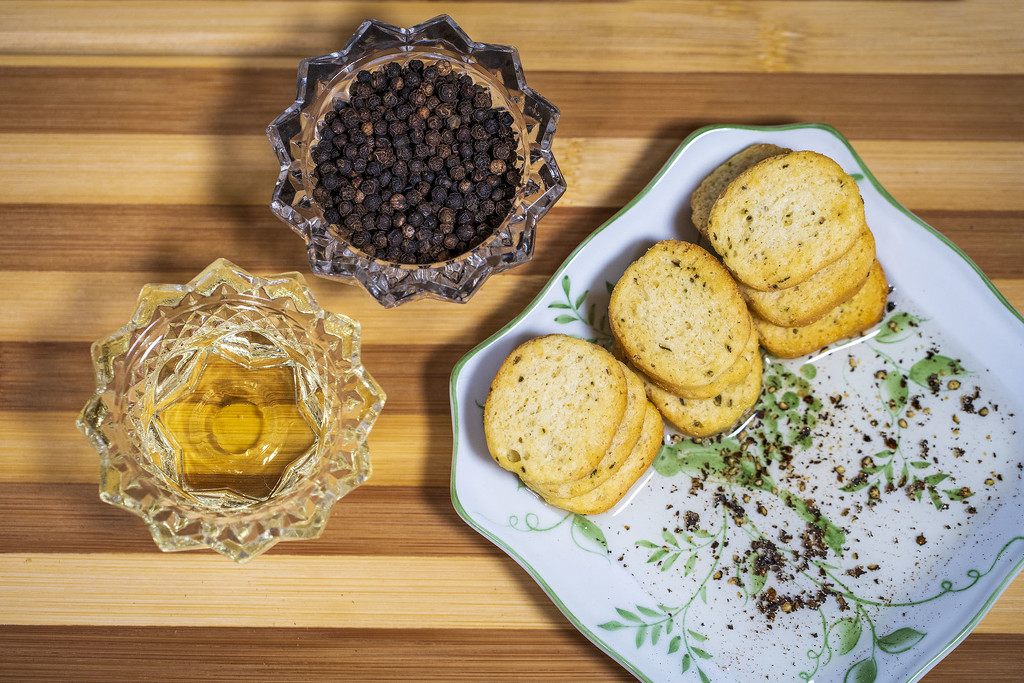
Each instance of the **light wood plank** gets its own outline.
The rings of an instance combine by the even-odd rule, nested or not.
[[[532,4],[528,13],[512,5],[469,1],[458,5],[458,21],[475,40],[517,45],[528,70],[543,67],[577,71],[610,70],[672,72],[681,64],[698,71],[934,73],[1022,73],[1024,62],[1018,22],[1006,20],[1017,11],[1015,0],[978,0],[955,3],[931,3],[925,12],[917,3],[881,2],[703,2],[694,0],[673,3],[635,2],[619,4],[560,3]],[[52,54],[125,55],[186,54],[204,56],[303,57],[337,50],[368,13],[360,2],[164,2],[8,2],[0,44],[3,52]],[[381,2],[373,4],[374,17],[407,27],[436,14],[438,6],[425,2]]]
[[[432,627],[459,629],[488,628],[527,628],[545,630],[553,628],[563,618],[520,567],[510,559],[501,556],[391,558],[383,563],[378,556],[292,557],[272,552],[241,568],[209,553],[159,555],[127,554],[59,554],[13,553],[0,555],[0,621],[9,624],[44,625],[334,627],[357,628],[367,627],[414,628],[423,625],[423,615],[430,614]],[[975,631],[982,633],[1024,633],[1018,614],[1024,603],[1024,579],[1014,582]]]
[[[0,341],[93,341],[111,334],[128,321],[134,309],[141,286],[151,282],[188,282],[196,272],[126,273],[44,273],[8,270],[0,272],[0,291],[30,291],[33,296],[14,298],[0,313]],[[452,344],[475,345],[497,331],[527,305],[549,279],[544,274],[519,277],[496,277],[486,283],[468,303],[460,306],[449,302],[419,301],[394,309],[385,309],[361,289],[312,277],[306,281],[322,308],[351,316],[361,323],[363,344],[390,344],[404,339],[412,343],[426,338],[438,345]],[[416,329],[416,335],[396,335],[395,329]]]
[[[72,146],[65,134],[0,134],[0,203],[64,204],[73,203],[267,204],[277,176],[277,164],[265,139],[256,136],[158,135],[147,134],[127,135],[99,134],[76,136]],[[1019,178],[1024,176],[1024,142],[950,142],[940,145],[919,141],[855,140],[852,144],[883,185],[903,204],[920,209],[962,210],[982,207],[995,211],[1024,210],[1024,193],[1019,192]],[[621,206],[637,195],[669,157],[681,141],[660,139],[555,137],[554,151],[569,188],[559,206]],[[61,183],[53,182],[53,159],[61,159]]]
[[[0,411],[0,482],[32,482],[99,483],[99,458],[89,443],[75,428],[76,412],[49,412],[41,413]],[[451,420],[446,414],[424,415],[404,415],[389,413],[386,408],[373,428],[368,441],[374,472],[367,485],[428,486],[447,486],[449,482],[452,447]]]
[[[32,291],[32,296],[10,300],[0,319],[0,341],[91,342],[111,334],[130,318],[140,287],[147,282],[187,282],[195,273],[63,273],[58,275],[23,271],[0,271],[0,291]],[[324,309],[345,313],[361,322],[364,344],[389,344],[402,341],[395,334],[395,328],[418,330],[415,337],[404,337],[411,342],[425,338],[438,345],[451,344],[475,345],[497,331],[526,307],[547,281],[547,276],[497,277],[490,281],[454,316],[452,303],[423,301],[390,310],[383,308],[361,290],[311,278],[308,283]],[[1019,311],[1024,311],[1024,280],[997,278],[993,283]]]
[[[432,627],[460,629],[491,628],[552,629],[559,611],[513,561],[498,556],[389,558],[385,563],[378,556],[293,557],[269,554],[241,567],[210,553],[158,555],[126,554],[52,554],[15,553],[0,555],[0,622],[11,624],[218,626],[409,628],[421,627],[429,613]]]

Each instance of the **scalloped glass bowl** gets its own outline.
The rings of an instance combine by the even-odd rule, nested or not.
[[[360,324],[345,316],[326,312],[318,306],[298,272],[261,279],[220,258],[186,285],[146,285],[129,324],[91,347],[97,388],[79,417],[78,426],[101,456],[100,499],[143,517],[160,549],[167,551],[209,547],[238,562],[250,560],[281,540],[314,538],[322,532],[334,502],[370,477],[371,467],[365,440],[384,403],[384,393],[360,363]]]
[[[473,42],[452,19],[442,15],[407,30],[372,20],[365,21],[341,51],[300,62],[296,101],[268,127],[268,136],[281,165],[270,208],[305,240],[310,268],[315,274],[360,285],[386,308],[422,298],[466,302],[490,275],[526,262],[532,257],[537,222],[567,189],[550,148],[559,115],[557,108],[527,86],[517,51],[514,47]],[[373,70],[393,61],[402,64],[416,58],[428,64],[443,59],[490,90],[495,107],[505,108],[513,116],[523,180],[511,211],[493,235],[469,251],[451,260],[427,265],[404,265],[369,257],[356,248],[332,235],[312,194],[316,185],[311,150],[318,140],[318,123],[338,99],[347,99],[348,88],[360,70]]]

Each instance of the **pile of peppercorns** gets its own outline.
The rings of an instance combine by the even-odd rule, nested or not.
[[[404,264],[429,264],[449,259],[470,250],[492,234],[510,213],[523,176],[510,112],[493,107],[490,92],[466,74],[458,74],[449,61],[443,59],[429,65],[415,58],[402,67],[394,61],[375,71],[360,71],[349,89],[349,101],[338,101],[319,125],[320,140],[311,151],[317,188],[312,192],[333,235],[371,257]]]

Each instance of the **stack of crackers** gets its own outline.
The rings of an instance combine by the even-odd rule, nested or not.
[[[603,347],[567,335],[546,335],[524,342],[506,358],[492,382],[484,410],[485,435],[490,453],[500,466],[517,474],[523,483],[554,506],[581,514],[597,514],[614,506],[649,466],[662,445],[663,425],[660,414],[647,399],[642,381]]]
[[[649,398],[666,419],[686,435],[700,437],[711,435],[732,426],[759,399],[763,364],[759,352],[758,335],[739,287],[724,266],[703,248],[693,243],[670,240],[657,243],[627,269],[612,291],[609,307],[611,328],[622,354],[644,383]]]
[[[663,417],[688,436],[705,438],[736,425],[760,397],[763,365],[760,346],[781,357],[801,356],[873,326],[883,315],[889,292],[856,182],[828,157],[809,151],[793,151],[771,145],[756,145],[731,157],[704,180],[691,199],[694,223],[720,257],[695,244],[670,239],[656,244],[627,268],[610,295],[609,319],[616,344],[614,354],[594,344],[566,335],[547,335],[524,342],[506,358],[491,385],[484,412],[485,434],[492,457],[552,505],[585,515],[606,511],[621,499],[654,460],[662,441]]]
[[[731,157],[704,180],[692,197],[693,223],[707,238],[737,282],[751,310],[761,345],[778,357],[799,357],[873,326],[883,316],[888,294],[888,282],[875,256],[875,241],[865,218],[863,203],[856,182],[828,157],[811,151],[793,151],[772,145],[755,145]]]

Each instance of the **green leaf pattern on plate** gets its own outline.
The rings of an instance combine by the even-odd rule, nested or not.
[[[525,532],[548,532],[560,527],[566,522],[569,522],[570,537],[576,546],[587,552],[599,555],[607,559],[608,545],[605,535],[599,526],[581,514],[568,513],[553,523],[542,526],[538,515],[532,512],[526,514],[522,519],[517,515],[511,515],[508,520],[508,526],[518,531]]]
[[[759,418],[747,425],[743,444],[734,436],[703,443],[686,439],[662,447],[652,467],[663,477],[688,476],[723,485],[726,489],[757,490],[777,496],[797,517],[822,529],[828,548],[841,557],[845,532],[797,495],[778,486],[766,472],[769,461],[778,458],[779,444],[804,450],[811,447],[823,404],[811,386],[818,370],[810,363],[799,368],[798,374],[767,357],[763,381],[764,391],[755,409]],[[889,366],[875,375],[879,400],[895,427],[895,438],[873,456],[863,458],[861,470],[838,489],[847,493],[865,491],[869,501],[880,497],[883,492],[903,489],[916,500],[928,500],[941,512],[947,501],[961,501],[974,495],[968,487],[948,488],[950,475],[932,470],[933,463],[904,455],[900,438],[913,384],[934,394],[957,389],[957,379],[970,373],[956,359],[930,352],[906,369],[879,348],[869,346]],[[636,605],[616,608],[617,618],[598,625],[606,631],[633,630],[636,648],[662,646],[668,655],[679,655],[679,672],[693,672],[703,683],[710,680],[701,663],[710,663],[714,656],[704,644],[709,638],[686,625],[695,604],[707,604],[707,583],[719,568],[719,554],[713,554],[702,564],[701,551],[725,541],[731,517],[724,507],[717,531],[664,529],[660,539],[638,539],[636,546],[650,551],[646,562],[657,565],[661,572],[680,571],[687,577],[703,566],[703,579],[685,604],[676,607]],[[807,651],[814,669],[798,673],[807,682],[835,657],[850,656],[865,639],[870,637],[870,653],[847,666],[843,683],[874,683],[879,675],[879,655],[899,655],[915,648],[928,634],[907,625],[880,636],[865,606],[914,606],[968,590],[991,571],[1010,544],[1024,540],[1023,536],[1008,541],[985,572],[968,570],[969,583],[958,588],[945,579],[938,594],[910,603],[883,603],[857,596],[835,575],[835,567],[817,559],[810,565],[831,582],[836,593],[855,605],[855,614],[830,621],[820,607],[822,621],[821,648]],[[560,282],[564,300],[549,303],[558,324],[584,323],[593,331],[588,340],[610,349],[613,339],[606,314],[597,319],[596,310],[607,310],[607,299],[589,302],[590,290],[574,293],[568,274]],[[549,527],[537,527],[535,515],[526,515],[526,531],[549,531],[570,519],[576,545],[593,553],[593,547],[608,550],[602,530],[585,517],[570,514]],[[871,340],[880,345],[894,345],[911,338],[926,320],[903,311],[890,315]],[[737,578],[747,601],[765,589],[767,575],[755,571],[757,553],[751,553],[737,569]],[[753,538],[765,538],[750,520],[731,518]],[[806,570],[798,573],[821,586],[821,581]],[[796,552],[779,544],[779,549],[793,557]],[[512,517],[509,525],[519,529],[518,518]],[[606,283],[608,296],[614,285]]]
[[[610,350],[614,342],[607,314],[607,300],[599,301],[592,301],[587,305],[590,290],[584,290],[574,296],[572,292],[571,278],[566,274],[561,280],[561,290],[565,299],[549,303],[547,307],[556,311],[567,311],[557,314],[554,318],[554,322],[563,325],[582,323],[592,330],[593,336],[584,339]],[[612,283],[606,283],[607,292],[609,296],[613,287]],[[600,318],[596,317],[599,303],[603,312]]]

